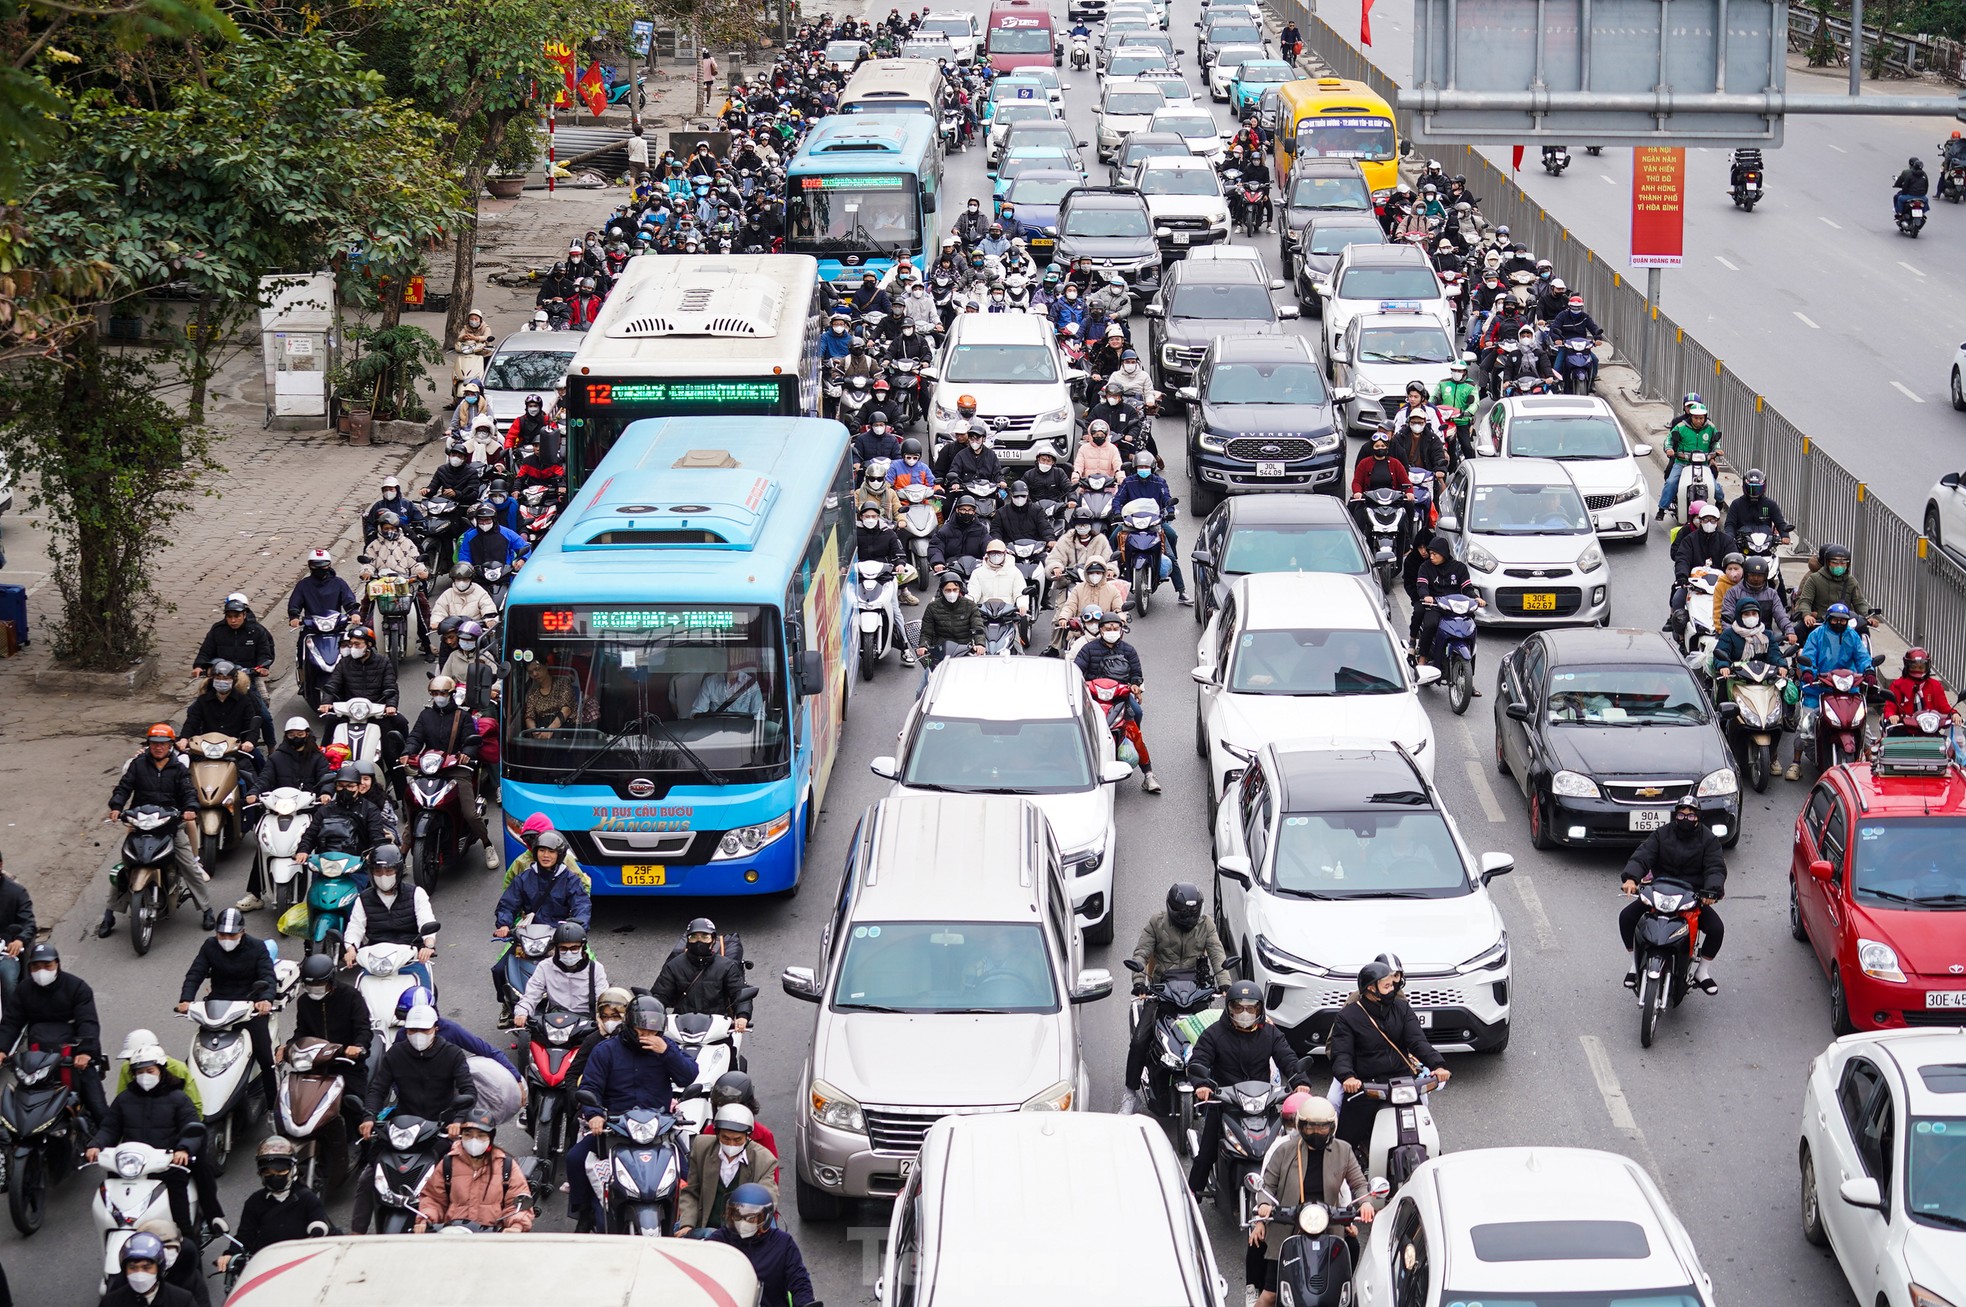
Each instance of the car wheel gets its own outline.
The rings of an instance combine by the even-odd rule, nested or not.
[[[1831,1013],[1833,1033],[1838,1036],[1854,1033],[1855,1027],[1850,1015],[1839,967],[1833,967],[1830,976],[1830,989]]]
[[[1802,1231],[1806,1241],[1818,1247],[1827,1246],[1829,1241],[1822,1219],[1815,1169],[1809,1148],[1805,1141],[1799,1151],[1800,1183],[1800,1204]]]
[[[1506,755],[1501,730],[1501,724],[1499,719],[1496,724],[1495,755],[1496,771],[1505,776],[1510,775],[1510,767]]]
[[[1205,486],[1191,473],[1189,479],[1190,493],[1188,499],[1188,506],[1191,517],[1206,518],[1222,501],[1222,493]]]
[[[1548,821],[1547,802],[1541,789],[1533,789],[1530,798],[1530,832],[1533,847],[1539,850],[1550,850],[1556,848],[1556,842],[1550,831]]]
[[[844,1203],[839,1196],[829,1193],[806,1181],[802,1175],[795,1175],[796,1195],[796,1206],[801,1222],[833,1222],[841,1219]]]
[[[1950,394],[1952,406],[1956,411],[1966,411],[1966,388],[1962,388],[1962,381],[1960,369],[1956,366],[1951,370],[1950,381]]]
[[[1792,873],[1789,883],[1788,906],[1789,929],[1793,939],[1802,942],[1808,942],[1807,931],[1800,913],[1798,883]]]
[[[1940,516],[1936,504],[1928,504],[1924,517],[1924,533],[1935,548],[1943,548]]]
[[[1205,761],[1209,758],[1208,742],[1203,719],[1199,691],[1197,691],[1197,710],[1195,736],[1195,747],[1197,757]]]
[[[1082,932],[1085,942],[1097,945],[1109,945],[1113,942],[1115,931],[1115,915],[1109,894],[1107,912],[1101,921],[1085,926]]]

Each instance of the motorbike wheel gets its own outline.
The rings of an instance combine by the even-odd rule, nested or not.
[[[221,849],[221,836],[217,833],[202,835],[200,842],[199,856],[202,864],[209,873],[215,872],[218,866]]]
[[[1135,603],[1137,614],[1143,618],[1150,612],[1152,577],[1150,567],[1144,563],[1140,563],[1133,570],[1131,595]]]
[[[417,882],[428,893],[434,893],[441,877],[444,861],[443,842],[435,838],[426,838],[418,849]]]
[[[1640,1020],[1640,1039],[1642,1047],[1649,1048],[1653,1045],[1659,1015],[1664,1006],[1665,981],[1663,976],[1655,977],[1648,971],[1641,974],[1639,992]]]
[[[277,883],[272,888],[273,907],[276,920],[299,901],[300,875],[296,875],[283,883]],[[270,876],[270,872],[262,867],[262,883]]]
[[[1458,716],[1465,713],[1473,697],[1473,669],[1471,661],[1464,656],[1456,654],[1451,656],[1447,677],[1450,709]]]
[[[1750,784],[1756,793],[1765,792],[1772,766],[1772,745],[1760,744],[1751,744],[1747,761]]]
[[[872,681],[879,657],[879,637],[877,632],[863,631],[861,635],[860,664],[860,677],[862,681]]]
[[[160,909],[160,891],[156,880],[132,897],[129,916],[130,933],[132,945],[138,956],[144,956],[150,950]]]
[[[406,620],[385,621],[385,637],[388,656],[400,667],[406,652],[406,634],[407,624]]]
[[[559,1116],[540,1113],[534,1128],[534,1156],[539,1159],[542,1170],[542,1177],[538,1183],[541,1187],[551,1187],[555,1178],[559,1161],[563,1154]]]
[[[40,1150],[30,1148],[17,1158],[17,1167],[8,1184],[8,1203],[10,1219],[22,1236],[32,1236],[40,1229],[45,1219],[47,1180],[45,1158]]]
[[[223,1175],[232,1152],[238,1113],[230,1111],[209,1132],[205,1153],[215,1174]]]

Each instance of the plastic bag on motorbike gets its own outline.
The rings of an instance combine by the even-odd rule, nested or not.
[[[1138,767],[1140,762],[1137,749],[1131,740],[1122,738],[1116,745],[1116,756],[1118,760],[1131,766]]]
[[[520,1082],[512,1073],[493,1058],[471,1055],[467,1059],[473,1082],[476,1108],[489,1112],[500,1125],[516,1118],[523,1096]]]
[[[276,923],[276,929],[279,934],[296,938],[305,938],[308,932],[309,912],[308,904],[304,901],[295,904],[281,914]]]

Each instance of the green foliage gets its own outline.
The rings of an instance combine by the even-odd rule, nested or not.
[[[418,384],[428,373],[428,368],[443,363],[441,343],[418,327],[398,325],[379,329],[362,322],[350,326],[346,334],[349,354],[332,380],[337,392],[348,402],[370,408],[379,420],[427,420],[429,413],[418,397]]]
[[[1828,0],[1815,0],[1814,9],[1818,22],[1804,55],[1810,67],[1826,67],[1834,62],[1838,47],[1828,21],[1831,12]]]

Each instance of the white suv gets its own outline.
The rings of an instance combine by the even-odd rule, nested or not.
[[[1951,554],[1954,560],[1966,565],[1966,471],[1945,473],[1931,488],[1923,516],[1923,533],[1935,545]]]
[[[1128,136],[1137,131],[1145,130],[1155,113],[1166,106],[1166,97],[1157,85],[1134,78],[1104,79],[1097,119],[1097,153],[1100,160],[1111,162]]]
[[[956,406],[962,394],[975,397],[978,417],[991,429],[991,442],[1004,463],[1033,462],[1032,447],[1042,440],[1061,450],[1071,448],[1073,409],[1069,386],[1084,374],[1067,366],[1055,344],[1048,320],[1038,313],[960,314],[953,322],[934,375],[931,429],[938,443],[955,438],[968,429]]]
[[[1220,177],[1203,157],[1146,159],[1137,165],[1125,183],[1140,191],[1145,198],[1157,232],[1162,229],[1189,233],[1187,243],[1226,242],[1229,236],[1230,216]]]
[[[1508,934],[1486,886],[1514,866],[1507,853],[1473,854],[1423,771],[1407,752],[1370,741],[1318,740],[1272,745],[1257,751],[1219,805],[1215,825],[1214,909],[1225,950],[1241,957],[1248,974],[1265,991],[1268,1013],[1300,1052],[1327,1048],[1336,1013],[1356,995],[1359,970],[1381,952],[1400,956],[1413,1011],[1436,1049],[1499,1052],[1509,1043],[1512,977]]]
[[[947,39],[954,49],[956,59],[963,64],[973,64],[981,46],[982,35],[976,16],[968,12],[950,11],[932,11],[924,15],[916,33],[923,35],[937,34]]]
[[[1410,244],[1384,245],[1348,244],[1340,254],[1327,279],[1313,284],[1313,290],[1322,303],[1325,357],[1331,358],[1334,344],[1341,342],[1351,319],[1361,312],[1413,311],[1435,318],[1452,337],[1455,333],[1453,314],[1447,296],[1425,253]]]
[[[1649,444],[1631,444],[1609,402],[1595,396],[1512,396],[1494,403],[1476,430],[1477,451],[1509,458],[1543,458],[1562,463],[1583,497],[1600,540],[1647,540],[1651,518],[1652,495],[1638,460],[1652,453]]]

